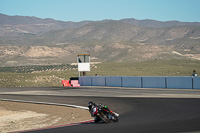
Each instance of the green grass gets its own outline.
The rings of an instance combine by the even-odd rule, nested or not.
[[[4,72],[15,73],[29,73],[33,72],[37,71],[35,72],[41,71],[39,72],[44,71],[56,71],[70,69],[77,68],[77,66],[75,66],[68,64],[65,64],[61,65],[42,65],[38,66],[40,65],[30,66],[24,66],[8,67],[0,67],[0,72]]]
[[[94,75],[95,72],[99,74],[100,75],[122,76],[191,76],[192,72],[192,70],[197,70],[195,71],[200,72],[200,61],[190,60],[155,60],[153,61],[135,62],[131,62],[117,63],[117,62],[102,64],[99,65],[99,69],[95,70],[96,71],[92,70],[90,75]]]
[[[91,68],[91,71],[86,73],[87,76],[93,76],[97,73],[100,76],[191,76],[193,70],[196,70],[199,74],[200,76],[200,61],[194,60],[154,60],[154,61],[132,62],[125,62],[121,63],[117,62],[102,63],[97,65],[97,68]],[[78,73],[77,69],[65,70],[57,70],[53,68],[53,66],[50,68],[55,70],[53,71],[47,71],[32,73],[28,72],[28,73],[24,71],[20,73],[6,72],[0,72],[0,87],[47,87],[62,86],[61,81],[62,80],[66,79],[70,79],[70,77],[78,77]]]
[[[66,70],[64,71],[54,71],[48,72],[30,73],[0,73],[0,87],[43,87],[52,86],[50,87],[58,86],[62,86],[61,81],[65,79],[69,79],[69,78],[74,76],[78,76],[78,72],[74,70]]]

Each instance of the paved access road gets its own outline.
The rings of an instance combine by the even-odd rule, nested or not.
[[[76,133],[81,132],[91,133],[95,132],[100,133],[104,132],[113,133],[131,132],[142,133],[146,132],[151,133],[163,133],[186,132],[191,132],[195,133],[200,132],[200,90],[177,90],[155,89],[146,89],[124,88],[118,88],[84,87],[79,88],[8,88],[0,88],[0,98],[14,99],[31,101],[50,102],[57,103],[74,104],[83,106],[87,106],[88,101],[100,102],[107,105],[114,111],[120,114],[119,122],[115,123],[103,124],[90,123],[72,126],[49,129],[32,131],[38,133],[42,132],[45,133],[53,133],[57,132],[62,133],[63,132]]]

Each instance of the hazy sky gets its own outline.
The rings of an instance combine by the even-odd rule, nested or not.
[[[76,22],[86,20],[98,20],[111,19],[118,20],[126,18],[133,18],[141,20],[144,19],[152,19],[162,21],[167,21],[176,20],[186,22],[200,22],[200,0],[0,0],[0,13],[9,15],[32,16],[43,18],[52,18],[57,20],[68,21],[72,21]]]

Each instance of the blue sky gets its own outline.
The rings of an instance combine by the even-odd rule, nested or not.
[[[176,20],[184,22],[200,22],[200,0],[0,0],[0,13],[6,14],[8,15],[33,16],[41,18],[52,18],[57,20],[68,21],[72,21],[77,22],[85,20],[100,20],[109,19],[118,20],[126,18],[133,18],[141,20],[144,19],[150,19],[162,21],[167,21]]]

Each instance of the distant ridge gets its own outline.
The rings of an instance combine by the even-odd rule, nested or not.
[[[67,22],[59,21],[51,19],[42,19],[34,17],[22,16],[11,16],[0,14],[0,45],[35,45],[54,45],[60,43],[72,43],[101,42],[122,42],[120,41],[139,43],[155,44],[157,45],[166,44],[177,45],[181,43],[185,45],[199,44],[200,32],[200,22],[184,22],[174,21],[162,22],[154,20],[139,20],[133,19],[111,20],[93,21],[71,22]]]
[[[154,20],[139,20],[133,19],[111,20],[93,21],[71,22],[66,22],[49,19],[42,19],[34,17],[20,16],[11,16],[0,14],[0,65],[7,66],[24,64],[25,65],[31,65],[60,64],[75,61],[74,55],[78,53],[89,53],[93,55],[92,61],[97,62],[108,61],[139,61],[161,59],[168,59],[187,58],[200,60],[200,22],[182,22],[174,21],[162,22]]]
[[[20,35],[24,33],[36,34],[34,35],[40,34],[40,35],[52,30],[69,29],[79,28],[87,24],[91,23],[95,23],[113,21],[117,21],[136,26],[143,27],[162,28],[172,27],[183,26],[200,26],[200,22],[186,22],[172,21],[160,22],[162,21],[151,20],[145,19],[147,20],[137,20],[133,18],[124,19],[120,20],[112,20],[92,21],[87,21],[75,22],[67,21],[69,22],[55,20],[50,18],[44,19],[39,18],[35,17],[23,16],[10,16],[3,14],[0,13],[0,26],[1,30],[0,32],[0,36],[16,36],[18,32],[19,34]]]
[[[188,22],[172,21],[165,21],[165,22],[153,20],[145,19],[147,20],[138,20],[131,18],[129,19],[125,19],[119,20],[122,22],[134,25],[136,26],[145,27],[161,28],[171,27],[182,26],[200,26],[200,22]]]
[[[17,32],[20,35],[24,33],[38,34],[42,34],[52,30],[57,30],[70,28],[78,28],[88,23],[89,23],[89,21],[77,22],[68,22],[60,21],[48,18],[46,19],[41,19],[36,17],[22,16],[11,16],[5,15],[0,13],[0,26],[1,30],[0,32],[0,36],[11,36],[15,35],[14,36],[18,35]]]

